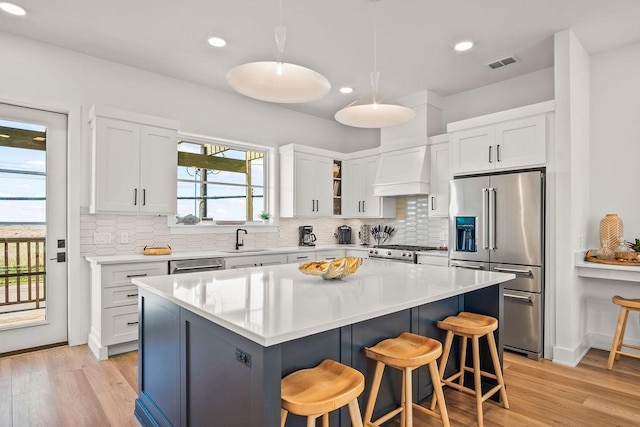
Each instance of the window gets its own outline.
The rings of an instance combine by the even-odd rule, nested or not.
[[[217,140],[202,141],[197,138],[183,138],[178,144],[177,216],[193,215],[205,221],[258,221],[260,213],[268,210],[266,187],[267,177],[265,163],[268,151],[266,147],[249,147],[227,141]]]

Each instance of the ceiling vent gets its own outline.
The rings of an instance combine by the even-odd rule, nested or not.
[[[503,59],[486,64],[488,66],[492,69],[495,69],[503,67],[514,63],[517,62],[517,58],[515,56],[511,56]]]

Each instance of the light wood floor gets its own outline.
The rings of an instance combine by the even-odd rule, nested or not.
[[[0,426],[139,426],[133,415],[137,386],[137,353],[133,352],[100,362],[95,359],[86,346],[54,348],[0,359]],[[612,372],[605,369],[608,353],[600,350],[591,350],[577,368],[569,368],[546,360],[535,362],[516,354],[505,353],[505,377],[511,409],[507,410],[488,402],[484,404],[485,426],[640,426],[640,360],[623,358],[615,364]],[[475,422],[475,407],[472,397],[447,388],[445,395],[452,426],[473,426]],[[440,426],[439,422],[416,412],[415,427]]]

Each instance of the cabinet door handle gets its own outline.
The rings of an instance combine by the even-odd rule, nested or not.
[[[501,161],[500,156],[500,146],[499,144],[495,147],[497,147],[497,154],[496,152],[497,156],[497,162],[500,162]]]
[[[127,322],[127,325],[135,325],[139,323],[140,322],[137,321],[133,322]]]
[[[489,146],[489,163],[492,163],[492,146]]]
[[[143,189],[142,192],[143,197],[142,198],[142,205],[145,206],[146,204],[146,189]]]
[[[362,211],[364,214],[365,210],[365,202],[363,199],[362,204]]]
[[[431,199],[431,210],[435,210],[435,196],[432,196]]]
[[[319,212],[319,200],[316,200],[316,212]]]
[[[134,293],[136,294],[127,294],[127,297],[134,297],[138,296],[138,293]]]
[[[532,276],[533,274],[532,270],[517,269],[511,268],[498,267],[494,267],[494,271],[512,273]]]
[[[359,201],[358,204],[358,212],[361,212],[361,201]]]
[[[307,259],[310,257],[308,256],[297,256],[296,259]]]
[[[532,297],[530,296],[522,296],[505,292],[504,295],[505,298],[527,301],[527,302],[532,303]]]
[[[137,194],[138,190],[136,187],[134,190],[134,206],[137,205]]]
[[[140,274],[134,274],[128,275],[125,277],[129,278],[142,277],[149,275],[147,273],[144,273]]]

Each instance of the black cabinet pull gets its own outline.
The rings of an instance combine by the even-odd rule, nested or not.
[[[489,163],[492,163],[492,146],[489,146]]]
[[[134,205],[137,205],[137,194],[138,190],[136,187],[134,190]]]
[[[146,189],[143,189],[143,198],[142,205],[145,206],[146,204]]]
[[[138,295],[138,293],[134,293],[136,294],[127,294],[127,297],[137,297]]]
[[[497,161],[499,162],[501,161],[500,156],[500,146],[498,143],[497,148]]]
[[[127,325],[135,325],[139,323],[140,322],[137,321],[133,322],[127,322]]]
[[[142,277],[149,275],[147,273],[144,273],[140,274],[134,274],[128,275],[125,277],[129,278]]]

